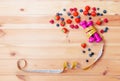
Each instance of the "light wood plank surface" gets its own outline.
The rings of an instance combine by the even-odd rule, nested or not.
[[[0,16],[0,81],[108,81],[120,81],[120,35],[120,0],[51,0],[0,0],[0,11],[1,9]],[[101,59],[96,63],[94,67],[89,69],[89,70],[84,71],[80,69],[78,69],[70,70],[64,73],[60,74],[55,74],[33,73],[27,73],[20,71],[17,67],[17,60],[23,58],[27,60],[29,65],[28,66],[29,69],[61,69],[63,68],[63,64],[65,61],[69,61],[71,63],[75,61],[77,61],[81,63],[81,67],[88,66],[86,65],[90,64],[85,62],[86,58],[90,59],[90,63],[97,57],[97,53],[91,60],[88,55],[83,55],[81,51],[83,49],[79,46],[83,42],[87,42],[87,38],[85,35],[84,31],[82,29],[76,30],[69,30],[71,31],[67,39],[66,35],[61,32],[61,30],[54,25],[49,24],[49,20],[53,17],[56,12],[60,12],[64,8],[68,9],[72,7],[82,8],[87,5],[89,5],[102,8],[101,9],[101,10],[105,9],[109,12],[101,18],[106,18],[110,19],[108,24],[104,24],[101,26],[96,26],[98,30],[102,29],[105,27],[109,27],[109,31],[106,33],[100,35],[104,37],[105,42],[105,46],[104,53]],[[93,43],[95,44],[88,44],[88,46],[92,48],[92,49],[96,54],[100,47],[101,43],[99,44]],[[81,15],[82,19],[86,19],[88,18]],[[92,19],[95,20],[99,18],[100,17],[96,17]],[[20,10],[23,9],[23,11]]]

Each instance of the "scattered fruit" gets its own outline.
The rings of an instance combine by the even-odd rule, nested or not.
[[[70,31],[66,28],[62,28],[62,30],[64,33],[68,33]]]
[[[98,19],[96,23],[97,25],[101,25],[102,24],[102,20],[100,19]]]
[[[52,20],[48,21],[52,24],[54,24],[54,20]]]
[[[74,11],[73,14],[73,16],[78,16],[80,14],[76,11]]]
[[[81,46],[82,48],[86,48],[87,44],[86,46],[86,43],[82,43]]]
[[[76,23],[80,23],[80,18],[76,18],[75,21]]]
[[[61,26],[65,26],[65,22],[63,20],[60,24]]]
[[[87,11],[91,10],[90,9],[90,6],[86,6],[85,9]]]
[[[56,19],[58,21],[60,18],[60,16],[56,15],[55,17],[55,21]]]
[[[71,19],[67,19],[66,23],[69,24],[73,23],[72,22],[72,20]]]
[[[74,28],[77,29],[80,27],[77,25],[75,25]]]
[[[108,23],[108,19],[106,17],[104,20],[105,23]]]
[[[88,11],[83,11],[84,16],[85,15],[88,15]]]
[[[91,14],[93,17],[96,16],[96,12],[94,10]]]

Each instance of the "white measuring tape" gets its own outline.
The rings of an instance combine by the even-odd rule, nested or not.
[[[30,70],[30,69],[26,69],[26,66],[28,65],[27,62],[25,59],[20,59],[17,61],[17,66],[19,70],[25,71],[24,72],[30,72],[30,73],[63,73],[66,70],[65,68],[68,68],[71,69],[77,66],[77,63],[75,63],[71,66],[69,64],[68,65],[66,64],[66,66],[63,66],[63,69],[41,69],[41,70]],[[93,66],[101,57],[103,53],[103,50],[104,50],[104,41],[103,44],[101,45],[100,51],[98,52],[98,57],[93,61],[94,62],[87,66],[88,67],[80,68],[84,70],[86,70]],[[14,44],[12,45],[12,44],[8,44],[8,43],[1,43],[2,44],[2,46],[8,46],[11,51],[11,49],[10,46],[19,46],[19,45],[16,45]],[[21,62],[24,62],[24,66],[23,67],[21,66]],[[20,45],[21,46],[21,45]]]
[[[76,61],[71,67],[68,63],[67,65],[67,62],[64,64],[63,69],[49,69],[48,71],[48,69],[34,70],[30,70],[26,69],[27,64],[28,65],[26,60],[24,59],[20,59],[17,61],[17,65],[19,69],[20,70],[21,70],[25,72],[36,73],[63,73],[67,67],[68,68],[71,69],[77,66],[77,65]],[[103,53],[104,45],[104,43],[103,43],[100,50],[98,54],[98,57],[92,62],[94,63],[92,63],[86,67],[85,67],[81,69],[86,70],[93,66],[101,57]],[[22,61],[24,62],[24,66],[23,67],[20,65]]]
[[[63,69],[49,69],[51,70],[46,69],[36,70],[31,70],[25,69],[27,66],[28,65],[26,60],[24,59],[19,59],[17,62],[17,66],[19,70],[21,70],[25,72],[36,73],[61,73],[65,70]],[[24,66],[22,68],[21,63],[22,62],[24,62]]]

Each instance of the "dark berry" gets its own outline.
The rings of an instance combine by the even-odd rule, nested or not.
[[[94,54],[94,52],[91,52],[89,55],[89,57],[92,57]]]
[[[73,19],[75,17],[72,16],[69,18]]]
[[[66,14],[69,16],[72,14],[69,12]]]
[[[100,10],[100,8],[97,8],[97,10]]]
[[[105,32],[107,32],[108,31],[108,27],[106,27],[104,31]]]
[[[107,12],[107,10],[103,10],[103,13],[106,14]]]
[[[56,16],[59,16],[59,13],[56,13]]]
[[[86,62],[89,62],[89,60],[86,60]]]
[[[80,16],[77,16],[77,18],[80,18]]]
[[[103,16],[103,14],[100,14],[100,16]]]
[[[89,54],[89,57],[92,57],[92,54]]]
[[[89,21],[90,20],[93,18],[89,17]]]
[[[91,16],[90,12],[89,14],[88,12],[88,16]]]
[[[91,51],[90,47],[89,49],[88,47],[88,51]]]
[[[59,24],[56,24],[57,27],[59,27]]]
[[[100,13],[97,13],[97,16],[100,16]]]
[[[87,52],[83,50],[82,52],[85,53]]]
[[[64,21],[64,18],[61,18],[62,21]]]
[[[63,10],[64,11],[66,11],[65,7]]]
[[[80,9],[80,12],[83,12],[83,9]]]
[[[108,30],[109,28],[108,27],[104,28]]]
[[[91,52],[91,55],[94,55],[94,52]]]

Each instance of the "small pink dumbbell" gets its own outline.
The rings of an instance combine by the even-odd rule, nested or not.
[[[86,31],[86,35],[87,34],[89,38],[89,42],[93,42],[96,41],[97,43],[102,41],[102,39],[98,33],[97,32],[93,25],[93,21],[88,21],[90,22],[85,21],[81,21],[79,25],[83,27],[83,29],[87,30]]]

